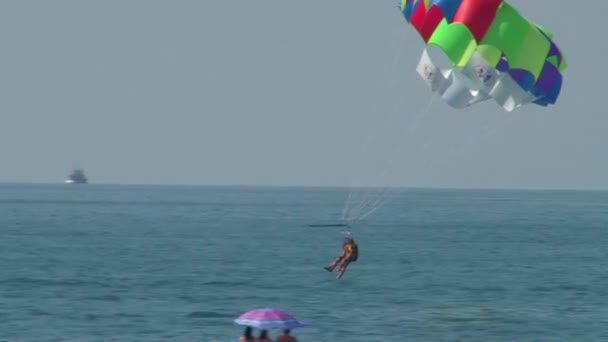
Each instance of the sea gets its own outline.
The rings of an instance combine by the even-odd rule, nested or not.
[[[264,307],[284,309],[309,325],[292,331],[299,341],[375,342],[394,341],[608,341],[608,192],[586,191],[403,189],[369,216],[350,227],[313,227],[309,225],[340,223],[349,188],[73,185],[2,184],[0,188],[0,341],[67,341],[71,342],[122,341],[236,342],[244,329],[233,322],[244,311]],[[342,280],[322,268],[340,253],[344,229],[350,230],[359,246],[359,259],[350,265]]]

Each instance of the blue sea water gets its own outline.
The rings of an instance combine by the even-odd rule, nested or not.
[[[254,307],[280,307],[311,324],[293,332],[302,341],[608,341],[608,192],[408,189],[352,230],[360,248],[360,256],[340,281],[321,268],[340,252],[341,228],[311,228],[308,223],[332,223],[341,216],[347,189],[317,188],[290,188],[73,185],[4,185],[0,185],[0,341],[201,341],[210,342],[237,341],[242,329],[231,322],[240,313]]]

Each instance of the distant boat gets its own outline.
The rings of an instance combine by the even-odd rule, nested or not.
[[[68,184],[87,184],[88,182],[83,170],[79,169],[74,169],[72,173],[66,178],[65,183]]]

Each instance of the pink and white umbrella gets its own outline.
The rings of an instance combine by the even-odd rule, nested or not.
[[[237,319],[233,320],[236,324],[250,326],[260,329],[291,329],[307,325],[307,324],[298,320],[292,315],[285,311],[279,309],[269,308],[260,308],[248,311],[242,314]]]

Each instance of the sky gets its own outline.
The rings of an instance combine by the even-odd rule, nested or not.
[[[510,2],[526,17],[550,29],[569,62],[559,103],[549,107],[529,105],[507,114],[491,100],[459,111],[435,99],[414,71],[424,44],[414,29],[405,21],[394,0],[308,1],[263,0],[252,2],[217,0],[118,0],[96,1],[32,1],[5,1],[0,4],[1,77],[0,182],[61,183],[73,167],[84,168],[92,183],[143,184],[352,186],[356,185],[491,188],[608,189],[608,119],[604,110],[607,48],[601,27],[608,5],[605,1],[591,1],[582,6],[565,6],[565,2],[553,0],[514,0]]]

